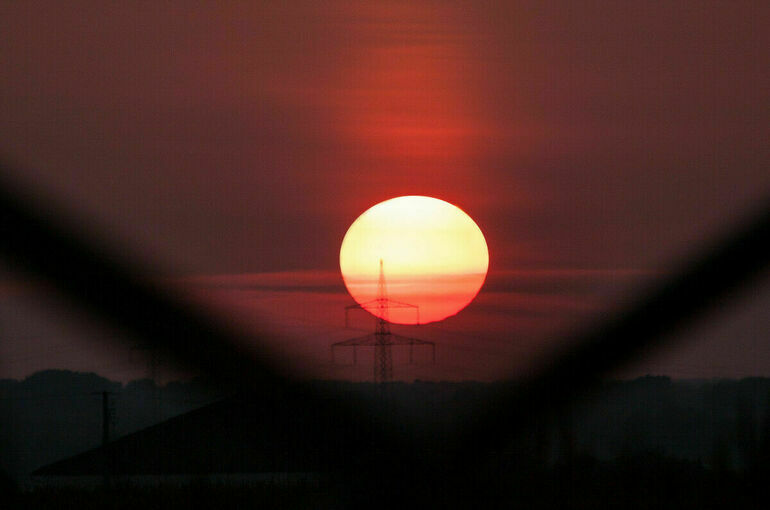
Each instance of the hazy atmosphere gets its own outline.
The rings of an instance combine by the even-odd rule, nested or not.
[[[770,461],[770,245],[770,110],[770,1],[478,0],[182,1],[0,1],[0,413],[0,507],[5,508],[135,508],[430,509],[766,508]]]
[[[748,212],[770,187],[768,9],[762,2],[681,2],[671,4],[518,2],[496,6],[473,2],[327,2],[104,5],[98,2],[4,2],[0,7],[0,154],[21,170],[11,177],[37,206],[66,213],[123,253],[141,259],[164,283],[181,286],[192,300],[285,334],[273,346],[301,376],[364,380],[372,368],[329,364],[329,345],[373,327],[363,311],[345,330],[344,307],[353,303],[339,273],[339,247],[349,225],[368,207],[399,195],[429,195],[459,206],[480,226],[489,248],[489,273],[478,297],[464,310],[440,323],[397,329],[404,334],[437,342],[437,364],[395,365],[396,379],[493,380],[518,374],[578,324],[600,318],[669,271]],[[6,265],[0,285],[0,377],[21,378],[45,367],[92,371],[124,382],[147,374],[146,361],[129,343],[104,343],[103,339],[118,338]],[[630,371],[685,377],[770,375],[767,308],[770,301],[767,282],[687,334],[688,341]]]

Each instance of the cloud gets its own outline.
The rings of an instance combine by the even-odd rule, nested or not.
[[[258,273],[199,275],[188,276],[171,280],[180,284],[206,288],[238,290],[271,291],[282,292],[308,292],[331,293],[345,291],[343,280],[339,272],[312,270],[298,270],[296,271],[285,271]]]

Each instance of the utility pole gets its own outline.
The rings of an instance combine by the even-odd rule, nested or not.
[[[110,428],[111,414],[110,410],[109,401],[110,392],[104,391],[100,394],[102,394],[102,446],[105,447],[109,443],[110,437]]]
[[[111,405],[110,397],[114,392],[102,391],[94,394],[100,394],[102,398],[102,462],[104,482],[104,487],[110,487],[112,474],[114,465],[113,458],[108,449],[108,445],[110,441],[110,434],[113,423],[114,411]]]

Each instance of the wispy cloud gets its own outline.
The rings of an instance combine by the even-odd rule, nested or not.
[[[195,287],[221,289],[295,292],[319,292],[323,293],[346,292],[340,272],[313,270],[296,270],[274,272],[252,273],[196,275],[183,277],[175,280],[174,282]]]
[[[492,271],[488,274],[482,292],[539,294],[583,294],[600,292],[610,287],[635,284],[656,275],[653,271],[638,269],[534,269],[530,270],[512,270]],[[287,271],[254,273],[193,275],[175,279],[175,283],[202,288],[296,292],[319,292],[324,293],[345,292],[345,284],[339,272],[319,270],[295,270]],[[403,281],[387,281],[393,285],[403,284]]]

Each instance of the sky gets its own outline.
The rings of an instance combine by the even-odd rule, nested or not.
[[[0,156],[23,169],[12,177],[38,206],[62,211],[208,306],[283,333],[274,346],[299,373],[365,380],[371,367],[334,367],[327,362],[328,344],[360,333],[344,329],[344,306],[351,303],[339,274],[339,247],[349,224],[373,204],[401,195],[428,195],[459,205],[480,226],[490,250],[489,275],[480,295],[467,309],[441,323],[402,332],[439,342],[437,366],[399,367],[403,378],[492,379],[519,373],[580,325],[603,317],[673,269],[748,212],[770,189],[770,31],[770,7],[760,1],[682,1],[673,3],[534,1],[508,2],[234,2],[223,5],[172,1],[106,5],[101,2],[2,2],[0,12]],[[97,370],[123,378],[143,373],[129,344],[100,341],[113,335],[6,266],[0,290],[0,376],[18,377],[49,366]],[[767,308],[769,301],[766,278],[761,286],[691,332],[695,339],[640,368],[686,377],[770,374]],[[358,329],[370,328],[365,316]]]

